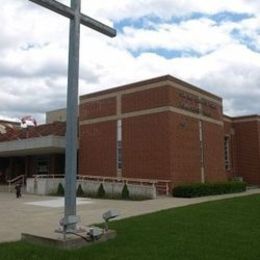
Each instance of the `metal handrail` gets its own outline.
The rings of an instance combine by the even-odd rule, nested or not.
[[[60,177],[64,178],[65,175],[63,174],[42,174],[38,175],[34,175],[32,176],[36,179],[40,178],[38,179],[45,178],[60,178]]]
[[[87,180],[97,180],[103,182],[120,182],[129,184],[133,183],[137,183],[141,185],[148,185],[155,186],[156,188],[161,185],[164,186],[166,196],[167,195],[169,195],[171,180],[162,180],[158,179],[154,180],[148,179],[128,178],[122,177],[114,177],[104,176],[86,175],[77,175],[77,179],[82,181]],[[34,175],[32,176],[36,179],[47,178],[64,178],[65,174],[48,174],[44,175]]]
[[[77,175],[78,179],[96,179],[117,181],[126,182],[135,182],[151,184],[164,183],[171,183],[171,180],[167,180],[151,179],[147,179],[133,178],[117,177],[101,176],[83,175]]]
[[[23,185],[24,185],[25,175],[20,175],[10,180],[7,180],[8,184],[8,188],[9,192],[11,192],[11,188],[12,184],[17,184],[15,183],[21,182],[22,184]],[[22,183],[21,181],[22,179]]]

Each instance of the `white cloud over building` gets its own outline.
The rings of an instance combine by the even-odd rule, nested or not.
[[[82,1],[82,12],[95,18],[114,26],[118,29],[118,36],[113,40],[82,26],[81,33],[80,95],[111,87],[165,74],[171,74],[223,97],[225,106],[225,112],[231,115],[251,114],[260,112],[260,2],[253,0],[213,0],[209,1],[201,0],[186,0],[182,1],[164,0],[160,1],[150,0],[133,1],[127,0],[122,1],[116,0],[106,1],[96,0]],[[44,120],[44,112],[65,106],[67,78],[68,20],[26,0],[12,0],[8,1],[0,0],[1,7],[0,14],[0,58],[0,118],[21,118],[28,114],[33,115],[40,122]],[[60,2],[69,4],[68,0]]]

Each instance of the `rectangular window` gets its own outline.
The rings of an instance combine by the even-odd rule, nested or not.
[[[230,164],[230,138],[229,136],[225,136],[224,139],[224,160],[225,170],[230,170],[231,165]]]
[[[122,169],[122,143],[123,142],[119,141],[117,143],[117,169],[120,170]]]
[[[117,143],[116,147],[117,151],[117,170],[121,170],[122,168],[122,120],[118,120],[117,123]]]
[[[37,174],[48,174],[49,172],[49,158],[44,156],[43,157],[39,157],[37,160]]]

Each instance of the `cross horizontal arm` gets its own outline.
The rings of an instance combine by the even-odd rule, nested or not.
[[[83,14],[82,13],[80,17],[81,21],[81,24],[86,26],[99,32],[101,32],[101,33],[111,37],[115,37],[117,33],[116,30],[94,19],[90,17]]]
[[[53,0],[28,0],[30,1],[40,5],[44,7],[62,15],[66,17],[71,19],[74,18],[74,11],[69,7],[57,1]]]
[[[62,15],[68,18],[73,19],[75,15],[75,14],[74,10],[67,6],[55,0],[28,0],[32,2],[33,2],[53,11]],[[81,24],[104,34],[111,37],[115,37],[116,35],[116,30],[92,18],[81,13],[80,14],[80,20]]]

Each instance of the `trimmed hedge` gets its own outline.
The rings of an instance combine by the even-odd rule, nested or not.
[[[63,183],[59,183],[56,194],[58,196],[64,196],[65,190],[64,192],[64,188],[62,184]]]
[[[104,198],[106,194],[106,193],[104,189],[103,184],[101,183],[98,189],[97,193],[97,197],[100,198]]]
[[[80,183],[77,189],[77,192],[76,193],[77,197],[84,197],[85,195],[85,194],[82,188],[81,184]]]
[[[128,188],[126,184],[124,184],[121,194],[122,199],[127,200],[131,199],[130,198],[130,196]]]
[[[233,193],[242,192],[246,190],[246,183],[244,182],[238,182],[232,181],[234,182],[214,183],[206,183],[204,184],[200,183],[185,185],[178,186],[172,189],[172,195],[175,197],[191,198],[211,195],[215,195]]]

